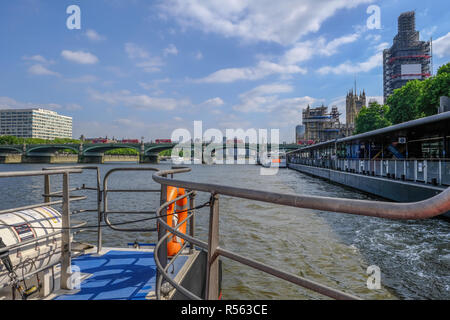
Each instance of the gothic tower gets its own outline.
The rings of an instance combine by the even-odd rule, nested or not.
[[[356,91],[350,90],[347,95],[346,98],[346,124],[347,128],[351,131],[353,131],[355,127],[356,118],[362,108],[362,107],[366,105],[366,97],[364,89],[363,92],[358,95]]]

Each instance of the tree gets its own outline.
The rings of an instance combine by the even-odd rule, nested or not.
[[[355,133],[358,134],[390,126],[391,122],[386,118],[386,115],[389,111],[389,107],[385,105],[381,105],[376,102],[370,102],[368,107],[363,106],[359,113],[355,121]]]
[[[422,93],[423,87],[423,83],[418,80],[413,80],[408,82],[402,87],[398,89],[395,89],[393,94],[389,96],[387,100],[387,104],[389,107],[389,111],[387,115],[388,120],[393,124],[397,124],[412,120],[419,118],[423,116],[422,112],[418,106],[418,100]]]
[[[423,81],[415,80],[407,82],[404,86],[398,89],[394,90],[394,93],[388,97],[387,102],[390,111],[386,117],[394,124],[396,124],[436,114],[438,111],[441,96],[450,96],[450,62],[440,67],[436,75]]]
[[[421,94],[417,100],[418,112],[420,113],[420,117],[433,115],[438,112],[438,108],[440,104],[440,96],[450,96],[450,73],[444,72],[439,73],[435,76],[423,81]],[[441,71],[442,67],[439,70]]]
[[[446,64],[441,66],[438,70],[437,75],[439,75],[445,73],[450,74],[450,62]]]

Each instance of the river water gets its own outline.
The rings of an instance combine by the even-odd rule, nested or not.
[[[220,245],[224,248],[287,271],[367,299],[450,299],[450,222],[440,219],[431,219],[423,221],[396,221],[305,209],[293,208],[221,196],[220,201]],[[191,165],[192,171],[177,177],[194,181],[205,182],[284,193],[314,195],[345,198],[379,200],[365,194],[288,169],[282,169],[274,176],[260,175],[260,167],[252,165]],[[223,299],[322,299],[322,296],[223,258]],[[43,177],[0,178],[0,210],[42,201]],[[155,210],[159,203],[159,194],[139,193],[111,193],[108,202],[109,210]],[[152,172],[119,172],[112,175],[108,183],[109,188],[132,189],[154,189],[160,187],[151,178]],[[131,233],[120,232],[104,229],[104,246],[124,246],[133,241],[154,243],[157,235],[151,232]],[[206,242],[209,212],[208,207],[198,210],[196,221],[196,234]],[[95,171],[86,171],[81,174],[72,174],[70,180],[71,188],[82,185],[95,186]],[[367,267],[377,265],[381,271],[381,288],[373,290],[367,289]],[[94,192],[85,191],[77,193],[88,195],[90,199],[72,204],[72,209],[92,209],[96,207]],[[8,165],[2,164],[0,171],[38,170],[51,165]],[[89,225],[95,225],[97,217],[92,213],[81,213],[71,219],[85,221]],[[138,166],[131,164],[105,164],[100,166],[102,178],[108,170],[117,167]],[[87,232],[75,236],[78,240],[96,243],[96,234]],[[142,216],[118,215],[112,218],[113,222],[119,222],[142,219]],[[60,189],[62,180],[58,177],[52,177],[52,191]],[[207,201],[210,196],[201,192],[196,199],[197,206]],[[170,163],[155,165],[138,165],[165,169],[170,168]],[[138,224],[150,227],[155,225],[154,220]]]

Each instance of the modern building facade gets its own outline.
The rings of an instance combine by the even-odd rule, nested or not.
[[[295,129],[296,144],[305,144],[305,126],[303,125],[297,125]]]
[[[332,107],[331,111],[332,112],[328,113],[328,107],[323,105],[316,108],[311,108],[308,104],[308,107],[303,110],[302,118],[302,122],[305,128],[304,140],[309,144],[321,142],[333,139],[335,139],[340,136],[343,125],[340,124],[339,118],[340,114],[337,107]]]
[[[392,94],[394,90],[400,88],[411,80],[423,80],[431,76],[430,66],[431,60],[431,41],[420,41],[419,36],[419,32],[415,30],[415,11],[402,13],[398,19],[398,34],[394,37],[392,47],[383,51],[383,74],[384,102],[386,103],[388,96]]]
[[[33,108],[31,109],[6,109],[0,110],[0,135],[9,135],[24,138],[38,138],[52,140],[56,138],[72,138],[72,118],[67,116],[60,115],[56,112],[39,108]]]
[[[346,100],[346,128],[344,134],[346,136],[352,135],[355,129],[356,118],[363,106],[366,106],[366,96],[364,91],[358,95],[355,88],[355,91],[351,90],[347,93]]]

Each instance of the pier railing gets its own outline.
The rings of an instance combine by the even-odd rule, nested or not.
[[[359,174],[382,177],[390,179],[415,182],[435,185],[450,186],[450,159],[367,159],[363,158],[359,159],[332,159],[326,158],[322,159],[304,158],[290,156],[289,163],[290,163],[330,169]]]
[[[46,171],[32,171],[0,172],[0,178],[26,177],[39,176],[44,176],[46,182],[53,175],[62,175],[62,190],[57,194],[51,194],[49,190],[44,194],[45,202],[21,207],[12,208],[0,211],[0,217],[5,214],[52,205],[62,205],[61,218],[61,228],[56,231],[47,233],[42,236],[20,242],[15,244],[0,248],[0,256],[6,252],[14,252],[30,245],[46,241],[50,238],[61,235],[61,256],[59,260],[43,267],[24,274],[19,275],[16,280],[21,281],[47,269],[52,268],[57,264],[61,264],[61,288],[70,290],[68,281],[71,275],[71,260],[73,256],[71,246],[72,230],[71,221],[70,202],[87,199],[85,196],[70,196],[71,190],[69,187],[69,175],[75,173],[81,173],[82,169],[71,169],[65,168]],[[50,200],[51,196],[59,197],[62,200]]]
[[[161,184],[162,206],[157,210],[158,222],[160,227],[159,240],[155,249],[155,259],[159,273],[156,293],[158,298],[161,298],[161,284],[163,280],[168,282],[181,293],[189,299],[217,299],[219,282],[218,261],[220,257],[225,257],[235,261],[285,280],[326,296],[337,299],[358,299],[357,297],[290,273],[227,250],[219,246],[219,196],[226,196],[294,207],[361,215],[390,219],[424,219],[439,215],[450,210],[450,188],[431,198],[423,201],[412,203],[397,203],[312,196],[284,194],[205,183],[194,182],[169,178],[169,175],[188,172],[189,168],[170,169],[153,174],[153,179]],[[169,265],[173,263],[176,257],[167,263],[166,241],[170,235],[175,235],[192,244],[207,251],[206,297],[198,297],[175,282],[167,273]],[[166,214],[167,207],[179,199],[185,197],[192,196],[194,191],[209,193],[211,197],[208,236],[208,242],[201,241],[192,235],[187,235],[180,232],[176,229],[195,215],[192,204],[187,218],[179,222],[177,226],[169,226],[163,218]],[[169,202],[163,200],[169,186],[184,188],[191,191],[188,194]]]

